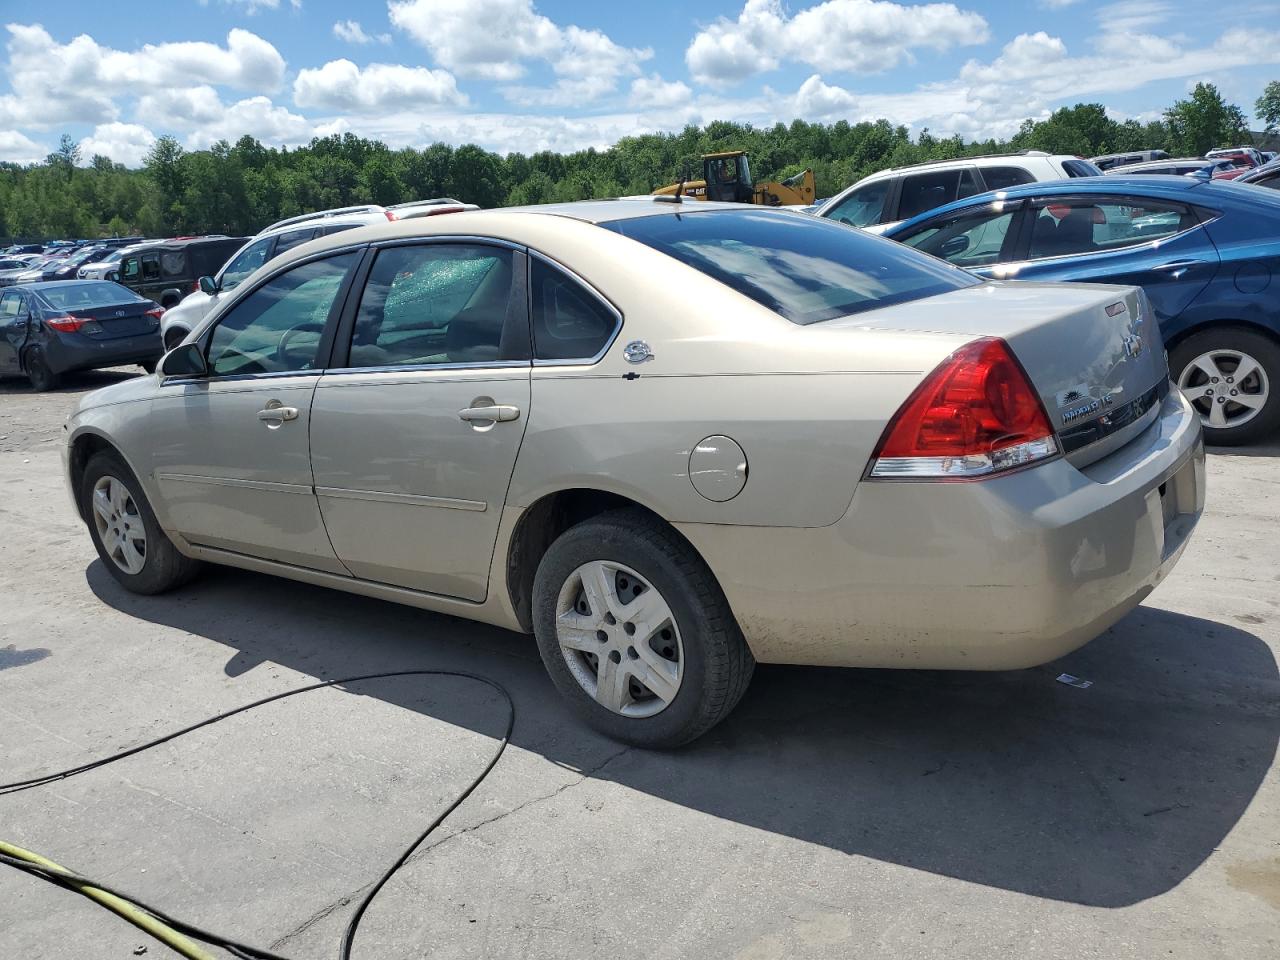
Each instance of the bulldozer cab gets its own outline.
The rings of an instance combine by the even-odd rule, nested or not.
[[[740,151],[706,155],[703,159],[707,200],[716,201],[752,203],[754,194],[754,182],[751,176],[746,154]]]

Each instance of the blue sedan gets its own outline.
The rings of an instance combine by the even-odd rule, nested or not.
[[[1108,176],[1026,184],[957,201],[890,228],[883,234],[988,278],[1133,284],[1143,287],[1153,307],[1168,351],[1172,378],[1201,415],[1209,443],[1238,444],[1254,441],[1280,426],[1280,191],[1240,184],[1180,177]]]

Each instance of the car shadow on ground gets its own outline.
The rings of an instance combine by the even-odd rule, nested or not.
[[[567,711],[540,665],[532,639],[441,615],[229,569],[209,569],[197,583],[166,597],[139,597],[124,592],[97,560],[86,571],[89,586],[102,601],[132,616],[223,643],[232,651],[225,671],[234,676],[270,661],[321,679],[421,666],[472,670],[509,686],[519,711],[513,743],[561,765],[721,818],[839,850],[1006,890],[1092,906],[1123,907],[1169,891],[1205,861],[1242,815],[1273,762],[1280,725],[1276,662],[1266,643],[1238,628],[1143,606],[1090,646],[1044,668],[1002,673],[954,673],[761,666],[744,701],[728,721],[684,750],[665,753],[625,750],[583,728]],[[493,737],[502,723],[493,701],[457,684],[360,683],[359,692]],[[1063,670],[1093,682],[1086,690],[1055,681]]]
[[[140,367],[79,371],[63,374],[60,378],[58,387],[46,392],[53,394],[86,392],[108,386],[144,374]],[[34,393],[29,381],[24,377],[0,377],[0,395],[23,394],[30,394]]]

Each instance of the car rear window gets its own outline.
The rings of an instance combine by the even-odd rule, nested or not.
[[[113,282],[89,282],[64,283],[42,289],[41,296],[52,306],[59,309],[84,309],[115,304],[136,302],[145,300],[127,288]]]
[[[1070,159],[1062,161],[1062,167],[1068,178],[1073,178],[1097,176],[1102,174],[1102,170],[1093,164],[1085,160],[1079,159]]]
[[[970,274],[901,245],[829,220],[780,211],[721,210],[649,216],[600,223],[604,227],[659,251],[715,279],[795,323],[805,325],[935,295],[983,282]]]

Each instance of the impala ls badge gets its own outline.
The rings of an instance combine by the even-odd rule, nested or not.
[[[647,342],[640,340],[635,340],[626,344],[623,351],[625,360],[630,363],[637,364],[645,362],[653,359],[653,354]]]

